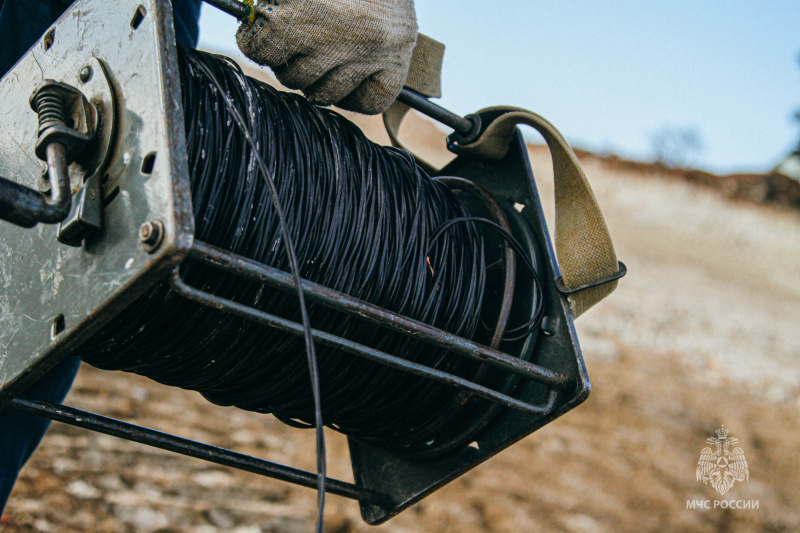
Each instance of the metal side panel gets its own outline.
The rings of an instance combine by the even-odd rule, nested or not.
[[[113,122],[115,132],[103,169],[104,229],[76,248],[56,241],[57,226],[42,224],[27,230],[0,221],[0,401],[6,401],[29,385],[172,269],[187,254],[194,236],[176,47],[170,2],[162,0],[80,0],[76,1],[0,82],[0,175],[36,189],[42,165],[33,153],[37,137],[37,117],[27,102],[35,87],[47,78],[85,89],[99,77],[106,76],[116,109],[100,119]],[[165,240],[155,253],[147,254],[139,240],[139,228],[144,222],[158,219],[165,225]],[[101,65],[104,72],[95,72],[89,81],[79,75],[86,64]],[[81,180],[73,177],[73,193],[79,188]]]
[[[509,153],[503,160],[495,162],[459,157],[442,170],[440,174],[467,178],[488,189],[509,213],[518,212],[510,221],[512,225],[524,222],[537,242],[543,261],[543,278],[548,334],[539,335],[532,362],[576,379],[577,387],[558,395],[554,408],[548,415],[535,415],[506,408],[467,446],[440,457],[424,460],[412,460],[395,453],[362,444],[351,438],[349,442],[355,482],[361,486],[386,493],[392,501],[392,506],[382,506],[361,502],[362,517],[369,525],[382,523],[498,453],[582,403],[590,393],[590,382],[578,341],[567,299],[557,291],[554,282],[560,275],[554,250],[551,243],[522,134],[518,131]],[[536,404],[544,403],[547,394],[544,385],[524,380],[513,395],[517,399]]]

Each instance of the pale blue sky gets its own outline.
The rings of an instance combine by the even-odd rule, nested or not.
[[[550,119],[576,146],[643,159],[652,156],[652,135],[663,127],[697,129],[705,148],[692,159],[698,166],[717,172],[768,171],[799,141],[800,129],[791,117],[800,107],[800,0],[759,2],[696,0],[673,0],[669,2],[603,1],[562,1],[510,0],[495,2],[472,0],[416,0],[420,30],[446,44],[441,105],[463,114],[491,105],[514,105],[529,108]],[[235,56],[235,20],[206,5],[201,20],[200,45]]]

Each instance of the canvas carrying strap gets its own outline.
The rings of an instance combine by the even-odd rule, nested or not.
[[[412,56],[408,75],[404,86],[426,97],[441,97],[441,72],[445,45],[423,34],[418,34],[416,43]],[[392,145],[401,148],[406,148],[399,140],[399,131],[403,121],[410,108],[405,104],[396,100],[383,114],[384,125]],[[418,164],[429,174],[436,170],[433,166],[417,157]]]
[[[611,237],[598,203],[584,172],[573,151],[561,134],[552,124],[539,115],[527,110],[511,107],[491,107],[478,112],[485,127],[477,141],[464,145],[459,145],[460,149],[477,156],[495,160],[502,159],[507,153],[512,139],[518,125],[528,125],[537,130],[546,141],[551,155],[554,174],[555,212],[555,249],[562,277],[556,284],[562,292],[567,293],[573,315],[577,317],[611,293],[616,288],[619,278],[625,274],[625,266],[618,261]]]
[[[527,125],[537,130],[545,139],[551,155],[554,174],[555,206],[555,247],[561,275],[556,284],[561,292],[567,294],[573,316],[577,317],[607,296],[616,288],[618,281],[626,272],[625,266],[618,261],[611,237],[599,206],[586,176],[572,149],[557,129],[543,117],[525,109],[501,106],[478,111],[483,129],[478,138],[472,142],[458,145],[460,150],[479,157],[498,160],[506,156],[517,127]],[[406,86],[428,97],[441,97],[440,76],[444,45],[420,34],[414,53]],[[407,105],[396,101],[383,115],[384,123],[393,146],[403,147],[398,138],[399,129],[409,109]],[[419,161],[428,173],[437,171],[430,164]]]

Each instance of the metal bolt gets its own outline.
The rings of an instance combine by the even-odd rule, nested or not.
[[[544,334],[550,336],[555,334],[560,326],[561,320],[556,316],[545,316],[541,322],[541,329]]]
[[[80,72],[80,78],[81,82],[86,83],[91,79],[93,74],[93,70],[91,66],[87,65]]]
[[[140,240],[146,252],[153,253],[158,249],[163,241],[164,233],[164,228],[163,223],[159,220],[145,222],[140,228]]]

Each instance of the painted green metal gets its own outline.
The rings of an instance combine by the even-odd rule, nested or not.
[[[57,242],[57,227],[41,225],[27,230],[0,221],[0,404],[23,390],[111,318],[129,302],[167,274],[188,253],[194,236],[174,31],[170,3],[156,0],[83,0],[73,5],[0,82],[0,175],[37,190],[43,164],[34,153],[37,140],[37,117],[27,100],[44,80],[51,79],[79,89],[98,110],[100,125],[94,146],[69,167],[73,193],[78,193],[92,176],[100,176],[103,188],[105,228],[76,248]],[[139,229],[144,222],[156,219],[164,221],[165,240],[156,253],[148,254],[140,244]],[[150,173],[143,172],[143,160],[155,157]]]
[[[77,248],[58,243],[53,225],[26,230],[0,222],[0,402],[68,423],[163,447],[243,469],[246,457],[231,461],[228,453],[98,417],[88,425],[82,413],[55,405],[40,405],[15,399],[27,386],[150,287],[168,277],[187,256],[224,266],[229,272],[257,280],[283,291],[292,288],[287,275],[199,243],[193,247],[193,225],[178,71],[170,2],[155,0],[79,0],[0,83],[0,174],[36,189],[41,174],[40,161],[35,157],[36,117],[25,101],[38,84],[47,77],[81,89],[100,112],[101,132],[109,140],[69,168],[74,192],[100,174],[104,201],[104,229]],[[381,523],[583,402],[591,389],[566,297],[555,286],[560,275],[522,136],[518,133],[509,154],[498,163],[462,156],[442,170],[441,175],[463,177],[487,189],[503,208],[516,238],[529,250],[543,280],[546,316],[539,334],[490,350],[373,307],[326,288],[303,284],[308,298],[348,312],[361,312],[372,324],[403,330],[466,356],[492,357],[493,365],[513,369],[517,376],[493,367],[489,382],[499,394],[467,397],[462,416],[441,430],[442,440],[430,448],[394,453],[349,440],[356,486],[340,487],[361,501],[362,516],[369,524]],[[232,303],[183,285],[177,276],[172,285],[187,297],[201,298],[205,304],[295,332],[297,324],[279,323],[251,308],[233,308]],[[530,318],[534,302],[533,280],[517,275],[512,316]],[[287,468],[258,466],[244,469],[309,486],[314,474],[300,473],[301,481],[285,475]],[[144,247],[140,230],[149,221],[163,237],[158,247]],[[466,439],[473,444],[450,450],[449,444]],[[359,356],[370,355],[366,349],[344,344]],[[397,358],[383,362],[403,366]],[[425,368],[406,368],[425,375]],[[348,340],[327,339],[340,345]],[[372,353],[378,360],[388,354]]]

